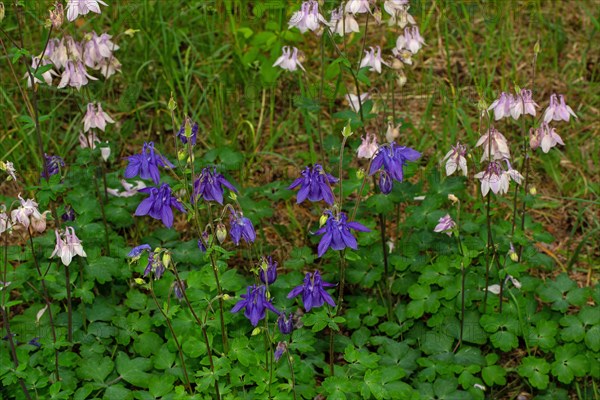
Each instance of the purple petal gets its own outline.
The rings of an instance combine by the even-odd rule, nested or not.
[[[303,289],[303,285],[300,285],[291,290],[287,296],[288,299],[290,299],[295,297],[302,293]]]
[[[136,210],[134,215],[138,216],[142,216],[146,215],[150,212],[153,202],[152,198],[150,197],[143,200],[142,201],[138,206]]]

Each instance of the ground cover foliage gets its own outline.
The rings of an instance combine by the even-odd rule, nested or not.
[[[0,399],[109,399],[357,399],[600,399],[600,287],[598,283],[599,70],[598,7],[594,2],[499,1],[258,1],[82,1],[54,2],[5,1],[0,7],[2,138],[0,145],[0,272],[1,328]]]

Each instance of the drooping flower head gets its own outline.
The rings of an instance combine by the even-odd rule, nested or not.
[[[13,180],[17,180],[16,170],[15,170],[13,162],[9,161],[4,161],[0,160],[0,170],[6,172],[7,175],[8,173],[8,177],[5,179],[8,181]]]
[[[274,352],[274,358],[276,362],[279,361],[279,360],[283,354],[287,351],[287,346],[286,342],[278,342],[278,343]]]
[[[448,213],[446,215],[440,218],[438,222],[438,223],[434,229],[434,232],[441,233],[445,233],[449,236],[451,236],[453,230],[456,225],[456,224]]]
[[[510,112],[513,119],[517,120],[522,114],[527,114],[531,115],[535,117],[536,113],[536,107],[540,107],[533,101],[532,94],[532,90],[522,89],[519,93],[514,97]]]
[[[567,123],[572,115],[576,119],[577,117],[571,107],[566,104],[565,100],[563,95],[558,95],[554,93],[551,96],[549,105],[545,111],[543,121],[547,123],[553,120],[558,121],[565,120]]]
[[[494,101],[488,108],[488,111],[493,110],[494,112],[494,117],[496,121],[502,118],[511,116],[511,107],[513,106],[514,100],[512,94],[502,92],[499,98]]]
[[[465,146],[457,142],[456,146],[452,146],[452,149],[445,155],[444,159],[446,163],[445,167],[447,176],[452,175],[459,167],[465,177],[468,175],[467,165],[467,161],[465,157],[467,150]]]
[[[557,133],[555,128],[552,128],[544,121],[538,129],[530,128],[530,145],[533,150],[538,149],[536,148],[541,147],[544,153],[548,153],[550,149],[554,147],[558,144],[565,145],[561,137]]]
[[[282,55],[277,59],[273,65],[273,67],[278,66],[285,70],[292,72],[296,71],[298,67],[304,71],[305,70],[301,62],[304,57],[302,52],[300,52],[296,47],[282,46]]]
[[[334,301],[330,294],[324,289],[327,287],[332,287],[337,286],[323,281],[318,270],[313,273],[306,273],[303,284],[293,289],[287,296],[288,299],[293,298],[302,293],[302,302],[307,313],[313,308],[319,307],[326,303],[333,307],[336,306]]]
[[[403,29],[409,24],[413,25],[417,24],[415,20],[408,12],[409,7],[408,0],[386,0],[384,3],[384,8],[387,13],[391,16],[388,22],[389,25],[392,26],[396,25]]]
[[[374,48],[370,46],[370,50],[365,50],[365,54],[360,63],[360,68],[366,67],[370,67],[369,71],[374,71],[378,73],[382,73],[382,64],[389,66],[387,62],[383,61],[381,55],[381,49],[378,45]]]
[[[325,172],[320,164],[314,164],[313,168],[307,167],[302,171],[301,176],[294,181],[288,188],[290,190],[300,186],[300,190],[298,192],[297,201],[298,205],[307,199],[313,202],[323,200],[328,204],[333,204],[335,200],[330,186],[338,181],[338,179]]]
[[[199,130],[199,125],[195,122],[187,115],[181,126],[177,134],[177,136],[183,144],[188,144],[188,134],[189,136],[189,140],[192,146],[196,145],[197,138],[197,134]]]
[[[96,128],[101,130],[104,132],[107,123],[114,123],[115,121],[105,112],[104,112],[100,103],[97,103],[97,107],[94,103],[88,103],[86,115],[85,115],[83,120],[84,126],[84,132],[87,132],[91,129]]]
[[[327,210],[324,214],[329,216],[324,226],[315,232],[315,235],[323,235],[318,246],[318,256],[321,257],[330,248],[334,250],[342,250],[348,247],[356,250],[358,246],[357,242],[350,229],[362,232],[370,232],[370,229],[357,222],[348,222],[346,213],[341,212],[335,217],[331,211]]]
[[[166,269],[163,263],[159,253],[153,251],[149,251],[148,262],[143,274],[144,278],[148,277],[152,273],[154,276],[154,280],[159,280],[163,275]]]
[[[175,280],[172,285],[172,288],[176,298],[180,301],[183,300],[186,287],[185,281],[181,281],[181,284],[179,281]]]
[[[273,284],[277,278],[277,271],[278,263],[273,260],[271,256],[267,256],[262,258],[261,266],[260,264],[259,269],[259,277],[262,282],[269,285]]]
[[[327,24],[327,22],[319,12],[319,5],[317,1],[313,0],[309,0],[302,3],[300,10],[296,11],[289,20],[288,29],[295,27],[299,29],[301,33],[305,33],[307,30],[316,31],[320,28],[320,23]]]
[[[286,316],[285,312],[281,312],[278,317],[277,322],[279,330],[282,334],[287,335],[291,334],[293,330],[293,317],[291,313],[290,314]]]
[[[345,12],[351,14],[370,13],[370,1],[368,0],[348,0],[345,7]]]
[[[108,5],[101,0],[68,0],[67,7],[67,18],[69,21],[73,21],[80,15],[86,15],[90,12],[101,14],[100,4],[106,6]]]
[[[345,13],[342,6],[338,8],[332,10],[330,20],[328,24],[333,34],[338,34],[339,36],[343,36],[346,34],[354,32],[360,32],[359,26],[353,14]]]
[[[125,178],[132,178],[139,175],[143,179],[152,179],[157,186],[160,180],[160,174],[158,168],[159,166],[164,167],[172,168],[175,166],[165,158],[155,153],[154,144],[153,142],[145,142],[141,153],[130,156],[128,158],[129,163],[124,173]]]
[[[364,103],[368,100],[370,96],[368,92],[366,93],[362,93],[359,98],[359,96],[350,93],[345,95],[345,98],[348,102],[351,108],[354,112],[359,113]]]
[[[508,166],[506,170],[503,168],[501,163],[497,161],[493,161],[489,163],[485,171],[480,172],[473,177],[481,180],[481,189],[483,196],[487,195],[490,189],[496,194],[504,194],[508,192],[510,180],[514,180],[519,185],[523,179],[522,175],[511,167],[509,161],[505,160]]]
[[[490,152],[491,154],[491,160],[495,160],[510,159],[510,153],[507,141],[503,134],[501,133],[492,126],[485,134],[481,136],[476,144],[476,147],[482,146],[483,154],[480,162],[490,160]]]
[[[151,248],[150,245],[146,244],[142,244],[133,248],[127,255],[128,258],[132,258],[132,261],[137,261],[144,252],[151,252]]]
[[[239,245],[241,239],[248,243],[253,243],[256,238],[256,234],[252,222],[246,217],[244,217],[242,212],[236,211],[232,211],[230,217],[230,234],[232,239],[236,245]]]
[[[203,198],[206,201],[215,201],[223,205],[224,186],[237,194],[237,189],[221,174],[216,172],[216,168],[205,167],[194,183],[194,188],[192,196],[192,202],[197,202],[199,197]]]
[[[380,170],[379,173],[379,179],[378,184],[379,188],[382,193],[388,195],[386,194],[392,193],[391,192],[393,188],[393,181],[389,174],[384,170]]]
[[[245,308],[244,316],[249,319],[253,326],[257,326],[260,320],[264,319],[266,315],[266,310],[269,310],[277,314],[280,312],[271,304],[271,300],[266,299],[266,287],[262,285],[259,286],[253,285],[247,287],[247,293],[241,295],[242,300],[238,301],[235,306],[231,310],[232,313],[236,313],[243,308]]]
[[[410,51],[413,55],[418,53],[418,52],[425,44],[424,40],[420,34],[418,26],[415,25],[410,27],[406,27],[404,30],[404,34],[399,36],[396,42],[396,47],[392,50],[395,55],[402,53],[400,52],[405,49]]]
[[[64,160],[60,157],[55,155],[50,156],[44,153],[45,162],[46,166],[46,170],[42,172],[41,176],[46,179],[54,175],[59,174],[60,168],[65,166]]]
[[[382,145],[381,145],[378,150],[373,159],[369,173],[371,176],[381,168],[382,168],[395,180],[399,182],[403,182],[403,167],[407,161],[415,161],[419,158],[421,154],[415,150],[409,147],[399,146],[394,142]]]
[[[170,186],[167,184],[162,184],[159,188],[155,187],[151,187],[140,189],[139,192],[149,194],[149,197],[143,200],[138,206],[135,213],[136,216],[141,216],[148,215],[153,218],[161,220],[166,227],[170,228],[173,224],[174,215],[173,214],[172,208],[175,208],[181,212],[185,212],[183,205],[173,196]]]
[[[56,240],[56,245],[54,250],[50,257],[51,258],[56,256],[60,257],[62,262],[65,266],[69,266],[74,256],[78,255],[81,257],[88,257],[82,246],[80,241],[76,235],[73,227],[67,227],[62,234],[57,230],[55,230]]]
[[[365,158],[370,160],[377,152],[378,147],[377,144],[377,136],[371,133],[367,133],[367,137],[362,137],[362,142],[356,151],[358,158]]]

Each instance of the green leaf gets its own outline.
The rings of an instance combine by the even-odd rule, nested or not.
[[[173,388],[173,384],[176,378],[172,375],[166,374],[162,374],[156,375],[151,380],[149,384],[149,391],[151,395],[157,398],[164,396],[172,392]]]
[[[500,366],[496,365],[493,365],[482,368],[482,377],[487,386],[499,385],[502,386],[506,384],[506,370]]]
[[[596,352],[600,351],[600,325],[595,325],[586,333],[585,338],[584,340],[586,345],[595,352]]]
[[[585,335],[585,330],[583,325],[580,319],[575,315],[568,315],[561,318],[560,323],[564,328],[561,331],[561,337],[564,341],[571,342],[569,341],[579,342],[583,340]]]
[[[347,399],[345,393],[349,392],[353,392],[353,386],[348,378],[341,376],[332,376],[327,378],[322,382],[321,386],[323,394],[327,394],[326,395],[328,399],[343,400]]]
[[[582,351],[581,347],[573,343],[555,349],[555,361],[552,365],[552,374],[557,377],[559,381],[565,384],[570,384],[575,377],[582,377],[586,375],[589,370],[589,365],[588,360]]]
[[[167,344],[165,342],[156,353],[152,360],[153,360],[154,368],[162,370],[168,369],[172,367],[176,357],[176,354],[170,351]]]
[[[95,357],[91,358],[83,358],[81,359],[79,368],[77,368],[77,376],[82,379],[89,380],[93,380],[100,383],[104,382],[108,375],[113,371],[114,367],[114,362],[108,357],[98,358],[100,357]]]
[[[549,379],[548,373],[551,368],[547,361],[543,359],[530,356],[522,359],[522,364],[517,369],[520,376],[528,378],[531,385],[540,390],[544,390],[548,387]]]
[[[125,381],[141,388],[148,388],[149,382],[153,379],[153,375],[145,372],[151,368],[152,366],[151,360],[139,357],[137,358],[131,359],[123,352],[119,352],[116,358],[116,363],[117,371]]]
[[[382,380],[382,374],[381,370],[367,370],[364,377],[364,384],[370,392],[377,400],[381,400],[389,396],[387,391],[381,382]],[[365,399],[369,397],[365,395],[364,385],[362,390],[361,388],[361,393]]]
[[[536,326],[536,327],[529,330],[528,338],[530,346],[538,346],[542,349],[548,351],[555,347],[556,343],[555,337],[557,333],[558,329],[558,325],[555,321],[549,320],[541,320]]]
[[[145,332],[140,335],[134,340],[133,347],[135,351],[144,357],[148,357],[152,354],[158,352],[161,348],[163,341],[161,337],[157,334],[153,332]]]
[[[518,339],[516,335],[511,332],[505,331],[498,331],[490,336],[490,340],[494,347],[499,348],[504,352],[507,352],[514,348],[518,348]]]

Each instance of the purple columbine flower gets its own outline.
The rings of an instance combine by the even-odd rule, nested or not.
[[[226,187],[237,194],[237,189],[221,174],[216,172],[216,168],[205,167],[202,171],[199,177],[194,182],[194,190],[192,196],[192,202],[197,201],[199,196],[200,197],[207,201],[215,201],[223,205],[223,197],[224,191],[223,187]]]
[[[449,236],[453,235],[452,234],[452,231],[456,225],[455,223],[449,214],[446,214],[446,215],[440,218],[438,222],[438,223],[434,229],[434,232],[441,233],[445,233]]]
[[[541,146],[543,152],[548,153],[550,149],[554,147],[558,144],[565,145],[561,137],[557,133],[555,128],[551,128],[547,123],[543,122],[539,128],[535,129],[531,128],[530,131],[530,147],[534,150]]]
[[[125,171],[124,176],[126,178],[132,178],[139,175],[143,179],[152,179],[157,186],[160,180],[160,176],[158,166],[172,168],[175,166],[165,158],[155,153],[153,142],[145,142],[141,153],[133,155],[128,157],[129,163]]]
[[[187,144],[188,138],[186,135],[186,128],[190,129],[190,135],[189,140],[192,146],[196,144],[199,127],[198,123],[194,122],[187,115],[179,130],[176,136],[180,139],[183,144]]]
[[[307,273],[305,277],[302,285],[298,286],[291,291],[290,292],[287,297],[288,299],[293,298],[302,293],[302,299],[306,312],[307,312],[314,308],[322,306],[325,302],[334,307],[336,306],[334,301],[330,294],[323,288],[328,287],[334,287],[336,285],[322,281],[319,271],[315,271],[314,273]]]
[[[75,219],[75,212],[71,206],[67,205],[65,208],[65,212],[61,215],[61,219],[66,222],[69,221],[74,221]]]
[[[328,204],[332,205],[335,200],[330,186],[338,181],[338,179],[325,172],[320,164],[314,164],[313,168],[307,166],[301,173],[302,176],[297,179],[287,188],[291,190],[301,185],[299,192],[298,190],[297,203],[298,205],[308,198],[310,201],[315,202],[323,200]]]
[[[34,337],[34,338],[27,342],[27,344],[32,345],[39,348],[41,347],[41,344],[39,342],[39,337]]]
[[[293,330],[293,318],[291,313],[290,312],[288,316],[286,316],[285,312],[281,312],[277,320],[278,327],[281,333],[285,335],[291,334]]]
[[[490,152],[491,154],[491,159],[494,160],[510,159],[510,150],[506,139],[503,134],[491,126],[487,132],[479,138],[475,146],[476,147],[482,146],[483,153],[481,161],[490,160]],[[491,141],[491,144],[488,142]]]
[[[261,281],[265,284],[269,284],[270,285],[274,283],[277,277],[277,269],[278,263],[273,260],[271,256],[266,256],[268,257],[263,257],[261,265],[259,267],[259,277]]]
[[[348,222],[346,213],[340,212],[338,216],[334,217],[331,211],[328,210],[324,212],[329,216],[324,226],[314,233],[317,235],[323,235],[318,246],[318,256],[320,257],[330,248],[334,250],[342,250],[348,247],[357,250],[357,241],[349,230],[351,229],[363,232],[370,232],[370,229],[357,222]]]
[[[46,171],[42,171],[42,177],[46,179],[50,177],[59,173],[61,168],[65,166],[64,160],[60,157],[55,155],[50,156],[44,153],[44,157],[46,166]]]
[[[378,46],[374,47],[376,48],[370,47],[370,50],[364,50],[365,54],[360,63],[360,68],[368,67],[371,72],[376,71],[374,72],[381,73],[382,71],[382,64],[389,66],[389,65],[386,61],[382,60],[381,53],[381,48]]]
[[[169,228],[173,225],[173,220],[174,218],[172,208],[173,207],[180,211],[185,213],[183,206],[172,194],[170,186],[167,184],[162,184],[159,188],[155,187],[150,187],[138,190],[142,193],[148,193],[149,197],[143,200],[138,206],[135,213],[136,216],[141,216],[148,215],[153,218],[161,220],[166,227]]]
[[[180,285],[178,281],[174,281],[173,284],[173,291],[177,299],[181,301],[184,297],[184,291],[186,290],[186,286],[185,281],[181,281]]]
[[[287,351],[287,346],[286,342],[279,342],[277,345],[276,349],[274,352],[274,358],[276,362],[279,361],[279,360],[283,354]]]
[[[166,270],[164,265],[162,262],[161,258],[157,256],[156,252],[149,251],[148,263],[145,269],[143,274],[144,278],[148,277],[151,272],[154,274],[154,279],[159,280],[162,276]]]
[[[239,311],[243,308],[245,308],[244,316],[249,319],[253,326],[257,326],[259,321],[265,318],[267,309],[277,314],[280,314],[266,297],[265,293],[266,287],[253,285],[247,287],[247,293],[241,296],[243,300],[238,301],[235,306],[231,310],[232,314]]]
[[[248,243],[252,243],[256,238],[255,231],[252,222],[248,218],[244,217],[242,212],[232,211],[230,217],[230,234],[236,246],[239,245],[240,239],[244,239]]]
[[[540,107],[532,100],[532,91],[525,89],[521,89],[520,93],[516,94],[512,104],[510,112],[513,119],[517,120],[522,114],[527,114],[531,115],[535,117],[536,113],[536,107]]]
[[[393,185],[393,181],[389,174],[384,170],[379,171],[380,175],[379,176],[379,185],[380,191],[384,194],[388,194],[392,191]]]
[[[285,70],[292,72],[294,72],[298,67],[304,71],[305,70],[301,63],[304,58],[304,54],[295,47],[283,46],[282,49],[282,55],[277,59],[273,65],[273,67],[278,66]]]
[[[422,155],[415,150],[409,147],[399,146],[394,142],[380,146],[372,161],[369,175],[372,175],[382,167],[394,180],[401,182],[403,181],[403,167],[407,161],[415,161]]]
[[[147,244],[143,244],[133,248],[127,255],[128,258],[132,258],[136,259],[140,257],[143,252],[146,251],[151,252],[151,246]]]
[[[576,119],[577,117],[571,107],[566,104],[565,100],[563,95],[559,95],[555,94],[551,94],[550,103],[548,107],[545,111],[543,118],[543,122],[547,123],[553,120],[556,121],[565,120],[567,123],[572,115]]]

